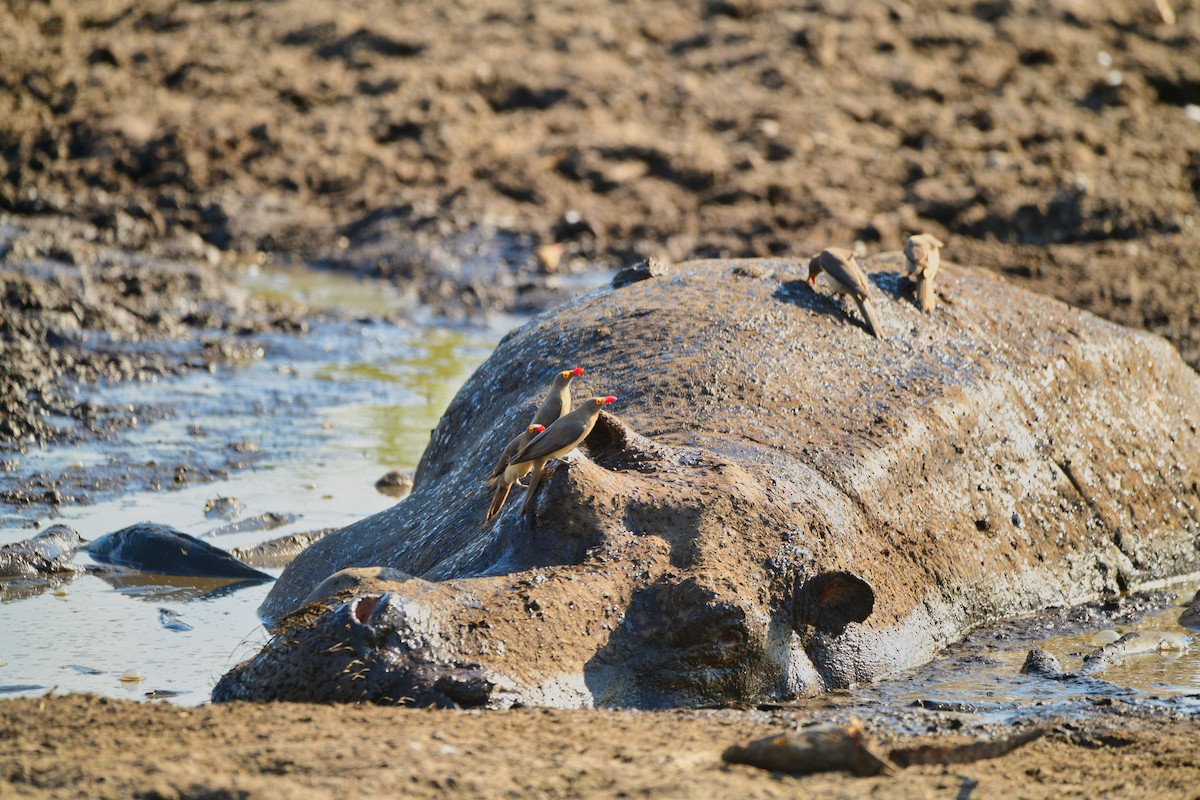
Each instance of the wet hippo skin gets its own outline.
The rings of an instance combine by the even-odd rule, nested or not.
[[[978,624],[1197,572],[1200,381],[1163,339],[1119,327],[973,269],[943,265],[937,312],[922,315],[898,275],[903,260],[897,255],[862,261],[888,339],[880,342],[840,300],[805,285],[803,261],[694,262],[622,288],[598,291],[511,333],[461,390],[430,437],[410,498],[314,544],[287,568],[261,609],[280,631],[259,655],[227,673],[213,692],[216,699],[353,700],[467,706],[526,704],[660,707],[786,699],[871,680],[919,664]],[[572,456],[546,480],[530,525],[511,506],[484,527],[490,492],[483,482],[501,446],[527,423],[556,369],[585,365],[576,395],[617,394],[578,456]],[[319,582],[344,567],[399,569],[406,577],[297,608]]]

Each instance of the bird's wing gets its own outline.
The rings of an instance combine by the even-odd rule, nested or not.
[[[488,479],[489,480],[498,476],[504,471],[508,464],[510,459],[514,454],[527,440],[528,433],[522,433],[510,440],[502,452]]]
[[[561,418],[535,437],[509,460],[510,464],[520,463],[547,456],[578,440],[582,439],[585,431],[585,424],[583,420],[569,416]]]
[[[868,286],[866,276],[853,258],[843,259],[826,251],[821,255],[821,266],[831,277],[859,296],[864,297],[868,296]]]

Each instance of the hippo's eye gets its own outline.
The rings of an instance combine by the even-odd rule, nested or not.
[[[739,628],[728,627],[721,630],[717,636],[717,642],[719,646],[725,649],[729,649],[737,647],[744,643],[745,638],[743,633]]]

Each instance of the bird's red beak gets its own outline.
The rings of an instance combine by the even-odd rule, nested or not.
[[[614,396],[607,396],[603,398],[602,404],[606,404],[616,402],[617,398]]]
[[[535,434],[540,433],[545,430],[545,426],[540,424],[536,424],[529,427],[528,432]]]
[[[571,377],[576,377],[584,373],[584,368],[580,367],[575,367],[571,372]]]
[[[810,274],[806,281],[809,285],[815,287],[816,279],[818,274]]]

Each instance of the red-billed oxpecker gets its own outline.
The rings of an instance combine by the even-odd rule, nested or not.
[[[573,379],[585,371],[581,366],[576,368],[559,372],[555,377],[550,392],[541,405],[532,420],[530,424],[540,424],[544,426],[549,426],[568,413],[571,409],[571,396],[570,385]]]
[[[856,261],[853,252],[842,248],[829,248],[824,250],[810,261],[807,283],[815,288],[816,277],[823,271],[827,274],[834,293],[848,295],[854,300],[863,316],[870,332],[878,338],[882,338],[881,329],[869,296],[868,283],[866,276]]]
[[[531,475],[521,513],[528,514],[532,511],[535,497],[541,481],[545,464],[549,461],[564,456],[583,442],[592,430],[604,405],[615,402],[617,398],[613,396],[591,398],[546,428],[513,456],[509,462],[510,466],[531,462]]]
[[[512,485],[530,472],[533,465],[529,462],[509,464],[509,459],[530,442],[533,437],[545,430],[545,426],[540,424],[532,424],[523,432],[511,440],[505,448],[494,470],[493,475],[485,482],[490,486],[495,486],[493,498],[485,519],[485,523],[497,514],[504,505]]]
[[[908,276],[916,281],[918,303],[922,311],[927,313],[933,311],[937,304],[934,289],[934,280],[940,264],[940,256],[939,249],[945,245],[932,235],[923,233],[910,236],[904,248]]]

